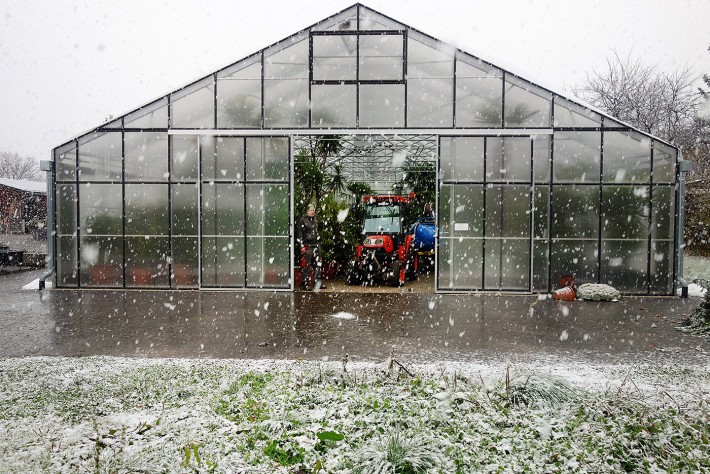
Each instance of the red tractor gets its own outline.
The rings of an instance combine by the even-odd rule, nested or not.
[[[363,196],[363,203],[365,207],[365,215],[362,232],[364,239],[356,248],[354,258],[349,262],[346,274],[346,280],[350,285],[363,284],[371,285],[379,280],[395,286],[402,286],[406,279],[415,279],[417,274],[418,257],[425,246],[433,251],[435,229],[433,219],[421,219],[413,225],[404,222],[404,208],[410,205],[413,196],[385,195]],[[427,231],[426,243],[422,242],[423,230]]]

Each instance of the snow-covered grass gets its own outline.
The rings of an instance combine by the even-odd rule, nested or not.
[[[0,472],[174,472],[291,473],[299,471],[312,473],[389,472],[411,473],[424,472],[707,472],[710,468],[709,367],[694,365],[588,365],[559,360],[533,360],[511,366],[492,363],[413,366],[385,362],[381,365],[280,361],[138,359],[91,357],[0,359]]]

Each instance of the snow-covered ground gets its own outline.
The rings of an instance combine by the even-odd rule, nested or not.
[[[384,361],[380,364],[258,360],[152,359],[100,357],[70,358],[29,357],[0,359],[0,473],[150,472],[295,473],[445,472],[710,472],[710,365],[669,358],[665,362],[605,363],[577,362],[568,357],[545,355],[471,363],[435,363],[414,366],[407,361]],[[708,259],[686,258],[686,278],[708,277]],[[340,311],[332,317],[345,320],[358,318],[354,313]],[[691,296],[701,297],[700,287],[691,286]]]
[[[696,279],[700,278],[710,280],[710,258],[705,257],[684,255],[683,262],[683,276],[686,281],[691,282]]]
[[[536,358],[525,362],[410,365],[403,361],[384,361],[380,364],[326,363],[296,361],[33,357],[0,360],[0,472],[193,472],[272,473],[317,472],[321,473],[380,472],[617,472],[627,470],[646,472],[710,472],[709,425],[710,368],[706,365],[613,364],[603,365],[576,363],[555,357]]]

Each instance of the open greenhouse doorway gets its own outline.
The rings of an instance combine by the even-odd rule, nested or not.
[[[305,214],[309,204],[315,204],[321,237],[321,249],[323,260],[323,280],[329,292],[435,292],[435,251],[436,165],[438,154],[437,135],[397,135],[381,134],[343,135],[334,133],[296,137],[293,142],[294,164],[294,225]],[[294,288],[298,289],[303,282],[301,271],[302,260],[299,246],[294,245]]]

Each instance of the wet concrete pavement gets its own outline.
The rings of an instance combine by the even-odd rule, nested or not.
[[[535,295],[434,294],[418,292],[366,293],[329,291],[323,292],[165,291],[46,290],[42,292],[19,289],[42,273],[34,271],[0,275],[0,357],[40,355],[59,356],[111,355],[116,356],[210,358],[341,359],[347,352],[354,361],[383,361],[393,348],[398,359],[414,362],[459,361],[526,358],[548,355],[590,362],[670,361],[681,360],[685,363],[708,364],[709,340],[685,334],[674,329],[700,300],[692,299],[645,297],[625,297],[619,303],[565,302],[541,300]]]

